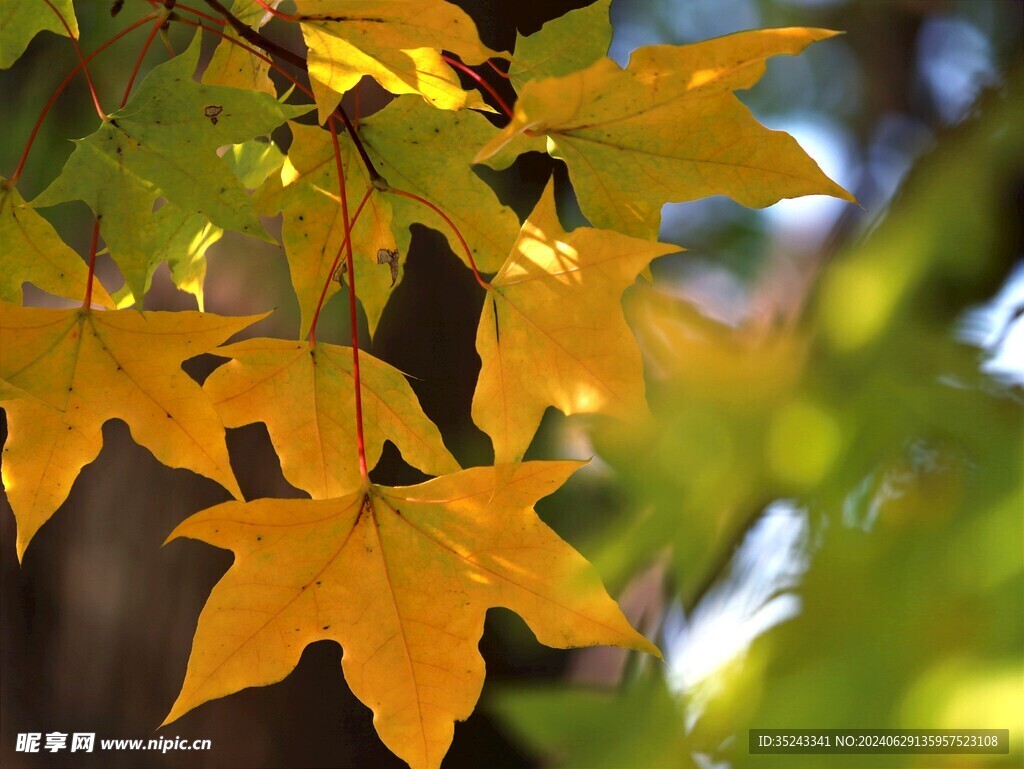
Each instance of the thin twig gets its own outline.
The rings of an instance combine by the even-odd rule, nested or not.
[[[64,27],[81,63],[83,72],[97,113],[101,121],[106,121],[106,114],[102,108],[83,53],[67,21],[63,15],[53,4],[50,0],[43,0],[58,18]]]
[[[46,104],[33,127],[16,169],[8,180],[8,184],[12,186],[16,183],[22,172],[32,147],[42,124],[56,100],[83,66],[83,60],[78,63],[58,86]],[[83,59],[86,64],[115,42],[135,29],[156,18],[152,13],[138,20],[109,39]]]
[[[462,246],[467,258],[470,267],[479,285],[487,291],[492,287],[482,276],[476,264],[470,248],[464,237],[458,228],[448,215],[439,207],[429,200],[418,195],[400,189],[388,187],[385,191],[394,194],[414,200],[428,207],[441,217],[448,225],[454,233]]]
[[[442,59],[451,66],[461,71],[471,78],[494,98],[507,118],[512,119],[513,115],[511,109],[503,98],[494,87],[480,75],[472,69],[461,62],[446,55],[442,55]]]
[[[146,39],[132,71],[126,86],[120,106],[122,109],[126,106],[128,99],[142,63],[156,35],[166,20],[158,18]]]
[[[100,223],[101,217],[97,216],[95,220],[92,236],[86,290],[83,303],[83,309],[87,310],[91,308],[97,247],[100,230]]]
[[[357,449],[360,472],[364,482],[368,477],[368,469],[365,451],[362,403],[356,296],[356,280],[353,251],[350,234],[354,225],[354,219],[350,221],[348,215],[346,184],[336,129],[331,122],[330,127],[339,186],[339,192],[343,217],[346,223],[346,253],[348,277],[350,318],[353,364],[353,380],[355,400],[356,436]],[[372,187],[369,187],[364,195],[363,204],[368,200]],[[311,334],[310,339],[312,345],[314,338]]]

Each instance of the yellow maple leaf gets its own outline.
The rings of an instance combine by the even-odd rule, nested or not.
[[[178,526],[169,538],[192,537],[235,552],[234,565],[214,588],[201,614],[183,687],[164,724],[171,722],[201,703],[245,688],[280,681],[295,667],[305,645],[328,638],[343,646],[342,667],[352,692],[374,712],[374,724],[384,743],[414,769],[437,769],[451,742],[455,722],[471,715],[484,681],[484,662],[477,649],[487,608],[502,606],[521,614],[540,642],[560,649],[606,643],[659,655],[658,649],[630,626],[588,562],[539,519],[532,507],[538,498],[554,492],[581,463],[537,462],[518,465],[502,483],[495,468],[475,468],[402,489],[366,485],[339,499],[229,502],[196,514]]]
[[[491,283],[485,301],[475,344],[483,364],[472,403],[473,421],[493,439],[496,464],[519,461],[534,435],[547,406],[553,405],[565,413],[601,413],[624,418],[646,413],[641,357],[620,306],[621,295],[653,258],[680,250],[677,246],[637,239],[614,232],[581,227],[567,234],[558,221],[552,184],[550,180],[540,200],[524,225],[508,259]]]
[[[22,301],[22,284],[28,282],[47,292],[68,298],[81,299],[84,294],[89,272],[85,261],[61,239],[50,223],[25,202],[15,187],[0,176],[0,300],[14,302]],[[113,300],[94,276],[92,296],[94,303],[107,307],[113,307]]]
[[[765,128],[731,92],[751,87],[763,74],[767,56],[798,53],[811,43],[837,34],[826,30],[794,28],[743,32],[688,46],[651,46],[635,50],[626,69],[605,57],[580,72],[525,83],[514,109],[513,119],[503,131],[477,154],[476,163],[497,155],[505,165],[509,158],[500,149],[520,134],[546,135],[549,154],[565,161],[583,212],[595,226],[653,239],[657,237],[662,204],[722,194],[750,207],[767,207],[780,199],[820,193],[854,201],[850,194],[827,177],[790,135]]]
[[[325,282],[327,286],[325,302],[341,289],[341,280],[331,280],[330,270],[344,241],[345,228],[331,134],[319,127],[290,123],[293,141],[279,179],[275,178],[261,194],[261,207],[283,210],[282,238],[291,278],[300,307],[300,338],[307,337]],[[351,233],[357,294],[366,314],[369,330],[373,334],[395,283],[388,265],[378,263],[377,256],[381,250],[389,252],[397,249],[392,231],[392,209],[389,201],[380,192],[373,191],[356,221]],[[345,184],[349,217],[354,216],[364,193],[371,188],[352,142],[342,135],[339,139],[340,163],[345,171]]]
[[[358,133],[377,170],[398,189],[417,194],[445,210],[464,236],[480,271],[493,273],[500,267],[519,229],[518,218],[473,171],[470,161],[476,149],[497,131],[481,114],[435,110],[414,95],[397,98],[381,111],[360,122]],[[318,127],[291,123],[294,139],[281,174],[271,178],[258,195],[261,213],[284,212],[283,241],[301,313],[300,339],[306,336],[326,281],[328,300],[341,289],[341,281],[329,281],[329,271],[345,235],[331,135]],[[422,203],[374,189],[349,137],[345,134],[338,136],[350,218],[368,189],[371,193],[352,230],[357,296],[365,311],[371,336],[396,285],[401,281],[411,241],[410,225],[421,224],[443,233],[459,259],[468,262],[455,233],[440,217]],[[397,251],[393,267],[379,258],[382,253],[389,255]]]
[[[479,64],[498,54],[481,44],[473,20],[457,6],[444,0],[296,0],[299,21],[309,50],[308,68],[321,122],[325,121],[337,106],[343,93],[353,87],[363,75],[370,75],[385,89],[396,94],[417,93],[437,108],[454,109],[469,107],[491,111],[476,91],[465,92],[454,70],[443,61],[441,50],[457,53],[466,64]]]
[[[212,373],[203,386],[228,427],[237,427],[257,421],[265,422],[288,481],[319,499],[340,496],[359,485],[361,478],[356,445],[355,396],[352,349],[328,344],[260,338],[218,348],[217,354],[233,359]],[[433,476],[457,471],[460,467],[445,447],[436,426],[426,417],[405,377],[395,368],[361,351],[360,364],[365,452],[369,470],[379,461],[385,438],[392,441],[408,463]]]
[[[276,96],[276,89],[269,75],[270,64],[264,59],[256,56],[235,42],[243,40],[230,25],[225,25],[223,32],[227,37],[219,42],[202,77],[203,84],[235,87],[261,91]],[[235,18],[257,31],[271,19],[272,15],[266,8],[249,0],[235,0],[230,10]],[[281,0],[272,0],[268,3],[271,8],[276,8]]]
[[[194,312],[162,312],[63,310],[21,307],[0,302],[0,378],[33,396],[30,400],[2,394],[10,431],[3,453],[2,480],[18,523],[17,550],[20,559],[33,535],[64,502],[79,471],[97,456],[102,444],[102,425],[109,419],[120,418],[127,423],[135,440],[168,466],[186,468],[217,481],[237,497],[242,497],[229,463],[222,422],[197,383],[180,368],[183,360],[207,352],[260,317],[224,317]]]

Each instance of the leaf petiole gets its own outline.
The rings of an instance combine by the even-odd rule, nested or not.
[[[157,14],[149,14],[133,23],[112,37],[79,62],[57,87],[44,107],[31,132],[16,169],[9,179],[9,183],[12,187],[17,181],[21,174],[42,123],[57,99],[78,72],[85,64],[93,59],[111,45],[135,29],[157,18]]]
[[[445,221],[457,237],[465,252],[468,262],[479,285],[486,290],[491,289],[491,284],[483,278],[476,264],[470,248],[461,232],[447,214],[439,207],[427,199],[401,189],[385,186],[381,190],[417,201],[430,208]]]
[[[100,226],[100,217],[97,215],[94,225],[91,243],[87,282],[84,300],[82,305],[84,310],[89,310],[91,307],[92,294],[94,278],[95,264]]]
[[[475,71],[461,62],[448,56],[444,53],[441,58],[448,64],[466,74],[495,99],[501,109],[507,118],[512,119],[512,110],[494,87]],[[492,63],[491,67],[500,73]],[[491,63],[489,59],[487,63]]]
[[[327,290],[337,270],[342,254],[350,242],[352,229],[369,199],[374,188],[370,186],[366,191],[351,221],[346,223],[346,228],[344,238],[338,249],[336,256],[327,275],[311,324],[309,338],[311,344],[315,344],[315,331],[318,318],[326,297]]]
[[[155,37],[165,22],[165,18],[161,16],[157,18],[156,22],[150,32],[144,44],[133,68],[125,89],[120,105],[122,108],[126,105],[134,83],[142,63]]]
[[[353,251],[351,243],[351,232],[354,222],[349,221],[344,172],[336,130],[332,122],[328,121],[332,138],[334,157],[336,165],[343,218],[346,223],[346,235],[345,242],[348,273],[349,302],[353,363],[353,380],[356,417],[356,438],[360,472],[364,481],[368,479],[368,473],[365,450],[359,353],[358,330],[356,306],[356,281],[354,267]],[[363,199],[364,205],[369,196],[371,188],[368,188]],[[311,330],[311,344],[314,338]]]
[[[50,0],[43,0],[46,4],[57,16],[67,32],[68,36],[74,47],[80,61],[96,111],[101,121],[106,120],[106,115],[100,104],[97,93],[88,69],[86,60],[69,24],[62,14],[53,4]]]

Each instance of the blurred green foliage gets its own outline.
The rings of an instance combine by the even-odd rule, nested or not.
[[[667,669],[648,666],[635,671],[619,693],[555,689],[506,689],[491,697],[491,706],[522,741],[556,766],[619,769],[717,765],[772,767],[1021,766],[1024,704],[1024,439],[1021,389],[983,373],[984,353],[956,339],[957,317],[994,293],[1017,257],[1015,195],[1024,176],[1024,81],[1019,76],[1001,95],[991,95],[980,117],[953,130],[916,168],[884,219],[862,242],[849,246],[822,271],[802,321],[791,328],[719,325],[672,295],[647,287],[632,294],[631,319],[649,359],[653,418],[644,432],[602,423],[593,432],[594,445],[622,479],[630,512],[608,527],[590,551],[604,576],[620,586],[650,561],[664,556],[687,617],[709,596],[715,578],[728,574],[732,553],[772,500],[792,500],[808,520],[800,556],[809,564],[797,589],[801,611],[755,640],[746,655],[685,688]],[[746,730],[756,728],[1011,728],[1009,756],[749,756]],[[674,638],[662,639],[672,668]]]

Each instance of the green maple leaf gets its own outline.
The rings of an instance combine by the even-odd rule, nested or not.
[[[206,250],[221,238],[224,230],[213,225],[202,214],[190,213],[169,202],[153,214],[153,251],[151,251],[142,295],[133,293],[127,283],[114,295],[118,308],[142,304],[142,296],[149,290],[155,270],[165,260],[170,268],[172,281],[180,290],[195,295],[199,311],[204,311],[204,296],[203,285],[206,273]]]
[[[531,80],[562,76],[583,69],[607,54],[612,38],[613,30],[609,18],[610,0],[599,0],[588,6],[572,11],[548,22],[535,34],[528,36],[517,35],[515,51],[508,70],[508,76],[517,92],[521,91],[524,85]]]
[[[22,55],[28,44],[37,33],[44,31],[51,31],[67,37],[67,32],[56,13],[41,0],[4,0],[0,5],[0,69],[7,69]],[[68,23],[73,34],[77,39],[79,33],[72,0],[52,0],[54,5]]]
[[[436,204],[449,215],[466,239],[478,267],[486,273],[499,270],[519,232],[519,222],[514,212],[500,202],[494,192],[471,168],[474,149],[498,133],[484,116],[469,111],[453,112],[433,109],[420,99],[408,96],[398,98],[382,111],[360,123],[359,134],[377,169],[394,187],[418,194]],[[456,255],[465,261],[462,247],[449,226],[429,208],[409,199],[389,195],[393,212],[393,229],[400,254],[407,254],[410,224],[419,223],[445,234]]]
[[[222,156],[247,189],[254,190],[260,187],[284,163],[285,157],[277,145],[267,137],[259,137],[234,145]]]
[[[161,238],[152,216],[154,201],[161,195],[188,213],[201,214],[216,226],[267,239],[244,186],[224,161],[216,158],[216,149],[268,133],[289,118],[308,112],[308,107],[282,105],[270,95],[230,87],[201,85],[192,79],[199,57],[201,39],[198,35],[184,53],[152,70],[127,106],[111,114],[95,133],[76,142],[76,148],[60,175],[33,203],[37,206],[48,206],[71,200],[84,200],[101,220],[101,231],[115,261],[123,272],[130,291],[138,297],[144,293],[152,255]]]

